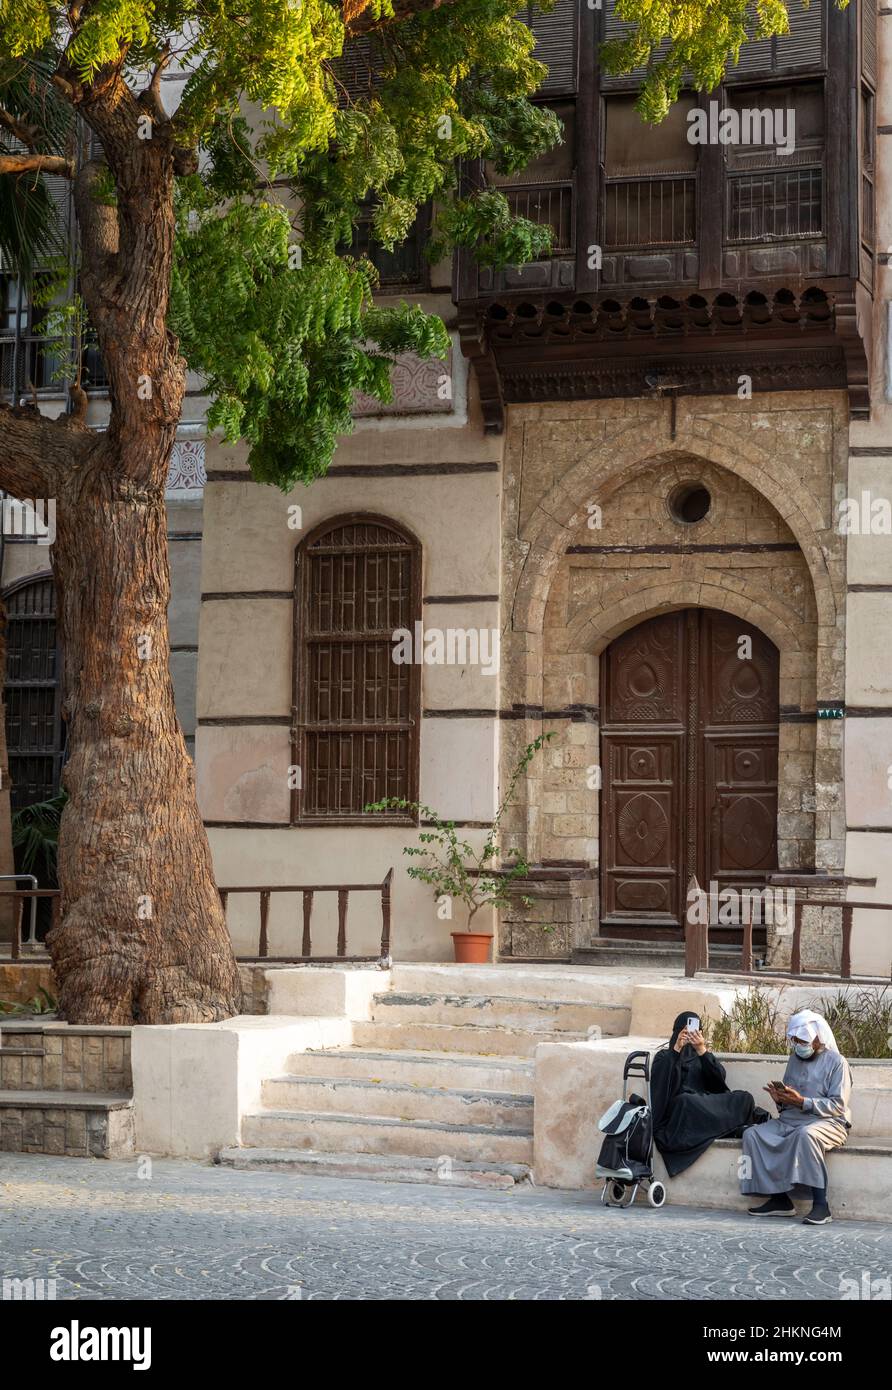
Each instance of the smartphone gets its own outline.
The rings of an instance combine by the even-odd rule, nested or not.
[[[700,1019],[696,1016],[689,1016],[686,1021],[686,1028],[688,1032],[698,1031],[700,1027]]]

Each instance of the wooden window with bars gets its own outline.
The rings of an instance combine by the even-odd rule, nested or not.
[[[420,665],[394,663],[394,633],[401,628],[415,635],[414,623],[421,620],[421,550],[415,538],[387,518],[361,514],[329,520],[306,539],[295,554],[295,642],[293,763],[301,770],[291,797],[293,823],[416,823],[413,814],[368,814],[364,806],[391,796],[417,800],[420,699]]]

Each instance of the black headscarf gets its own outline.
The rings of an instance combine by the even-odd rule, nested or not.
[[[735,1132],[753,1120],[754,1102],[750,1093],[740,1091],[730,1092],[726,1082],[724,1069],[711,1052],[698,1053],[690,1043],[677,1052],[673,1049],[689,1017],[697,1015],[696,1009],[688,1009],[676,1018],[668,1045],[659,1050],[654,1058],[651,1073],[651,1100],[655,1140],[671,1177],[685,1170],[706,1150],[714,1139]]]
[[[677,1096],[685,1090],[700,1094],[727,1093],[724,1069],[709,1051],[700,1056],[692,1044],[687,1043],[678,1051],[674,1050],[679,1037],[691,1015],[699,1017],[694,1009],[688,1009],[675,1019],[669,1043],[659,1050],[653,1061],[651,1077],[651,1099],[655,1134],[663,1127],[669,1118],[669,1113]]]

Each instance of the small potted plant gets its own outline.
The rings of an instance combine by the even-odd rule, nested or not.
[[[517,782],[536,754],[554,734],[548,733],[539,736],[525,749],[512,774],[507,790],[479,852],[467,841],[458,839],[454,822],[446,820],[428,806],[402,798],[388,798],[366,806],[366,811],[411,810],[430,827],[419,834],[419,845],[404,847],[403,854],[422,861],[408,868],[408,876],[431,885],[437,903],[459,901],[466,907],[468,915],[465,931],[451,932],[456,963],[487,963],[493,938],[492,932],[476,932],[472,929],[475,916],[483,907],[496,908],[506,906],[511,900],[507,890],[510,883],[529,874],[529,865],[521,856],[502,869],[497,869],[494,862],[498,853],[497,839],[502,817],[511,801]],[[532,900],[520,899],[528,905]]]

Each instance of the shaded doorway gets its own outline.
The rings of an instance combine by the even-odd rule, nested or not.
[[[711,609],[684,609],[652,618],[622,634],[610,644],[601,657],[601,764],[603,771],[601,810],[600,929],[602,937],[682,939],[687,889],[692,875],[705,887],[746,889],[764,887],[766,873],[777,869],[777,791],[779,696],[779,651],[762,632],[734,616]],[[714,940],[737,940],[739,932],[733,927],[711,931]]]

